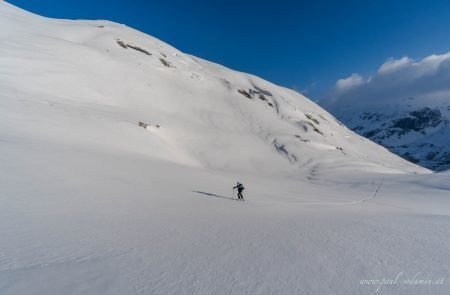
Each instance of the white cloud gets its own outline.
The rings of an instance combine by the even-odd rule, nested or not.
[[[352,75],[348,77],[343,79],[339,79],[336,83],[336,88],[344,90],[358,86],[364,83],[363,78],[362,76],[356,73],[353,73]]]
[[[361,102],[375,104],[394,102],[409,97],[428,99],[435,96],[443,99],[443,93],[450,93],[450,52],[442,55],[431,55],[420,60],[416,60],[406,57],[398,59],[390,59],[381,65],[375,74],[366,76],[356,73],[352,74],[351,76],[337,81],[335,87],[327,94],[325,99],[321,103],[326,107],[332,110],[336,110],[339,106],[348,105],[353,105]],[[450,100],[450,94],[446,99]]]
[[[402,68],[402,67],[406,67],[412,64],[413,60],[407,57],[402,57],[404,58],[398,59],[400,60],[390,59],[387,61],[382,65],[381,66],[378,71],[379,74],[387,74],[387,73],[396,71]]]

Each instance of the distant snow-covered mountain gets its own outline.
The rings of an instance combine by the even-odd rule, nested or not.
[[[433,170],[445,170],[450,168],[450,103],[447,99],[424,97],[420,98],[408,97],[373,103],[368,103],[362,100],[353,100],[349,103],[339,101],[331,104],[325,104],[326,108],[355,132],[384,146],[393,152],[412,162]]]

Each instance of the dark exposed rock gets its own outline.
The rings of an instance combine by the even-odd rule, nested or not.
[[[159,58],[160,62],[165,66],[170,68],[174,68],[174,66],[168,61],[162,58]]]
[[[128,44],[127,44],[121,40],[120,39],[116,39],[117,44],[120,46],[125,49],[131,48],[132,49],[140,52],[150,56],[152,54],[146,50],[134,45]]]
[[[299,139],[303,142],[308,143],[310,143],[310,140],[308,139],[304,139],[299,135],[294,135],[295,137]]]
[[[312,127],[314,131],[322,135],[324,135],[314,124],[310,122],[305,122]]]
[[[426,155],[426,159],[428,160],[432,160],[436,158],[436,156],[440,153],[436,152],[430,152]]]
[[[138,122],[138,126],[145,128],[143,129],[148,129],[146,128],[150,125],[142,122]]]
[[[377,113],[371,113],[365,112],[359,117],[364,120],[369,120],[373,122],[375,122],[379,121],[382,117],[382,115]]]
[[[128,47],[124,42],[120,40],[116,40],[117,44],[123,48],[126,49],[128,49]]]
[[[256,90],[252,89],[249,89],[248,91],[252,97],[258,94],[260,94],[260,92]]]
[[[250,93],[243,89],[238,89],[237,91],[241,94],[245,96],[250,99],[252,99],[252,95],[251,97]]]
[[[270,97],[273,96],[272,93],[266,90],[262,89],[255,85],[253,85],[253,86],[258,92]]]
[[[365,128],[362,126],[358,126],[353,128],[350,130],[357,132],[357,131],[361,131]]]
[[[310,120],[319,125],[320,125],[320,122],[316,119],[310,114],[305,114],[306,117]]]
[[[133,45],[127,44],[128,48],[130,48],[145,54],[151,56],[149,55],[153,55],[147,51],[146,50],[139,47]]]
[[[322,116],[323,115],[318,114],[320,118],[321,117],[324,121],[327,121],[328,123],[328,120]]]
[[[269,101],[269,99],[265,96],[271,96],[273,95],[269,92],[259,88],[253,85],[253,86],[258,89],[253,89],[249,88],[248,90],[244,89],[237,89],[238,92],[249,99],[252,99],[256,97],[260,100],[266,102],[271,107],[275,109],[278,114],[279,110],[278,112],[278,106],[275,100],[273,100]]]
[[[436,127],[442,122],[442,115],[439,109],[433,110],[427,107],[420,110],[410,112],[410,117],[401,118],[394,121],[392,127],[394,128],[398,128],[402,130],[399,134],[405,134],[411,131],[419,132],[425,128]]]
[[[139,123],[138,121],[138,126],[143,128],[146,129],[149,127],[151,127],[151,124],[145,123],[140,121]],[[160,128],[160,125],[156,124],[157,125],[153,125],[155,126],[153,127]]]
[[[376,130],[372,130],[363,134],[363,136],[367,138],[371,138],[380,132],[382,131],[379,129],[374,129]]]

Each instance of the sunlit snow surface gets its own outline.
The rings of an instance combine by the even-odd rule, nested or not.
[[[158,40],[124,26],[104,21],[71,21],[44,19],[0,1],[0,294],[358,294],[449,294],[450,257],[450,173],[435,174],[407,162],[348,130],[322,109],[301,95],[248,74],[239,73],[185,54]],[[360,280],[395,279],[406,281],[392,285],[363,285]],[[235,202],[232,188],[237,181],[243,182],[245,202]],[[444,280],[442,284],[428,285],[406,284],[411,278]]]

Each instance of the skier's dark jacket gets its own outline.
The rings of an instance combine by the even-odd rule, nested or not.
[[[239,193],[243,191],[244,190],[244,186],[240,183],[238,185],[234,187],[234,189],[237,188]]]

